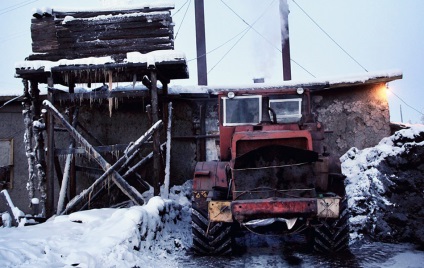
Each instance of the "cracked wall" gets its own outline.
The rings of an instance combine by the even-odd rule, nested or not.
[[[390,136],[390,121],[389,108],[386,93],[385,83],[376,85],[358,86],[331,90],[314,93],[312,95],[312,104],[313,110],[317,115],[318,120],[323,123],[326,132],[325,136],[324,145],[331,154],[338,158],[353,146],[361,149],[375,145],[384,137]]]

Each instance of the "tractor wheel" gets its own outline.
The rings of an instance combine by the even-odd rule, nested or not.
[[[207,212],[203,210],[199,209],[193,204],[192,211],[192,223],[193,245],[193,249],[195,254],[202,255],[229,255],[232,251],[231,224],[219,222],[220,223],[210,222],[208,219]]]
[[[327,254],[331,254],[339,252],[347,251],[349,242],[349,216],[347,204],[347,200],[345,198],[340,204],[341,208],[340,213],[340,217],[337,219],[325,219],[321,220],[319,224],[314,227],[314,232],[313,247],[314,251],[321,253]]]

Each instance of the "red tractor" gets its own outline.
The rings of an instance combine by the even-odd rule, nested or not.
[[[349,238],[347,206],[344,196],[344,176],[340,175],[338,159],[332,159],[321,144],[324,137],[324,128],[311,112],[311,106],[309,90],[299,89],[271,90],[260,89],[245,91],[221,92],[218,96],[219,105],[220,161],[201,162],[197,163],[194,174],[192,204],[192,218],[193,250],[198,255],[220,255],[232,253],[234,231],[241,227],[250,230],[270,230],[278,226],[278,232],[286,234],[301,232],[307,234],[307,240],[314,250],[326,253],[332,253],[347,250]]]

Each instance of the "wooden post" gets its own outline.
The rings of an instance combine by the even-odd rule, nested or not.
[[[24,138],[24,142],[26,154],[28,161],[28,179],[27,186],[29,201],[34,197],[35,188],[34,183],[35,178],[34,167],[35,158],[33,152],[32,144],[33,136],[32,126],[31,97],[29,91],[29,85],[28,80],[23,79],[24,90],[24,94],[25,98],[22,104],[23,106],[23,113],[25,129]],[[30,207],[33,206],[30,201]]]
[[[69,178],[69,193],[70,199],[74,198],[76,195],[76,177],[75,160],[75,156],[71,155],[70,163]],[[77,119],[78,112],[75,113],[76,110],[72,105],[69,109],[69,121],[71,125],[75,128]],[[70,94],[74,94],[74,90],[75,86],[73,77],[72,76],[69,82],[69,92]],[[75,147],[75,142],[71,137],[71,142],[70,146]]]
[[[70,200],[76,196],[75,173],[73,177],[71,172],[75,172],[75,163],[73,160],[75,159],[73,154],[69,153],[67,156],[64,169],[62,183],[60,191],[56,214],[59,215],[63,211],[65,204],[67,195],[68,185],[69,181],[70,195]],[[78,107],[74,109],[73,115],[69,117],[72,125],[75,128],[77,124]],[[69,147],[72,150],[75,146],[75,141],[71,135],[71,139]],[[73,167],[71,166],[73,161]]]
[[[160,194],[160,181],[162,181],[160,177],[161,162],[160,155],[160,132],[155,132],[153,136],[153,147],[154,159],[153,168],[154,176],[153,181],[154,195],[157,196]],[[151,67],[151,105],[152,111],[151,113],[153,122],[157,122],[159,120],[158,113],[158,105],[157,82],[157,75],[155,67]]]
[[[138,178],[140,183],[148,190],[151,186],[145,181],[142,179],[140,175],[135,172],[137,169],[142,168],[150,161],[153,159],[153,152],[152,152],[146,156],[135,165],[131,167],[129,167],[125,174],[121,176],[125,179],[127,179],[130,175],[134,174]],[[91,200],[93,200],[98,197],[100,193],[104,190],[105,186],[102,187],[102,188],[93,195],[91,195]],[[86,202],[82,207],[81,210],[82,210],[88,207],[89,203],[90,202]],[[161,150],[163,150],[163,149],[166,144],[167,143],[163,143],[162,145],[161,143]]]
[[[19,220],[18,216],[20,215],[15,215],[14,211],[16,211],[16,209],[9,195],[7,190],[3,190],[0,192],[0,196],[3,196],[4,200],[5,201],[1,203],[5,203],[7,206],[7,210],[9,214],[12,219],[12,225],[16,227],[19,225]]]
[[[89,195],[93,188],[100,184],[110,176],[115,183],[121,190],[125,194],[136,204],[140,205],[143,204],[143,200],[139,192],[129,185],[115,169],[123,164],[128,159],[125,156],[121,157],[114,165],[110,165],[94,148],[90,143],[75,130],[49,101],[44,101],[44,105],[49,108],[50,112],[55,116],[70,133],[74,139],[78,141],[83,147],[87,154],[99,164],[105,172],[102,176],[93,183],[91,187],[85,190],[77,197],[70,201],[62,214],[64,214],[82,201],[82,199]],[[126,155],[132,156],[141,146],[147,140],[163,125],[162,121],[159,121],[153,126],[126,151]]]
[[[45,158],[44,141],[43,132],[45,128],[44,122],[41,116],[41,103],[39,95],[40,92],[38,86],[38,82],[30,81],[31,94],[32,100],[33,124],[33,133],[35,140],[35,145],[33,151],[36,160],[35,165],[37,173],[38,183],[38,188],[40,192],[41,217],[50,216],[53,214],[46,214],[47,211],[46,207],[49,207],[48,211],[51,213],[54,209],[53,208],[54,200],[47,199],[46,163]]]
[[[167,133],[166,152],[165,171],[164,188],[161,196],[166,199],[167,199],[169,195],[170,177],[170,169],[171,149],[171,138],[172,118],[172,103],[171,101],[168,105],[168,112]]]
[[[47,207],[48,211],[47,211],[46,215],[53,215],[54,207],[54,193],[55,167],[54,160],[55,162],[54,143],[54,118],[52,113],[48,113],[47,128],[47,187],[47,200],[52,203]],[[48,79],[48,88],[49,86],[48,94],[48,98],[49,102],[54,103],[54,95],[50,88],[53,88],[54,84],[53,85],[53,80],[50,76]]]

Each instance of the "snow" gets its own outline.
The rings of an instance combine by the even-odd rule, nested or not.
[[[137,17],[146,17],[149,22],[151,22],[151,18],[149,17],[155,16],[166,15],[170,13],[166,11],[162,11],[160,12],[148,12],[150,13],[140,12],[123,14],[115,15],[110,14],[106,15],[101,15],[93,17],[87,18],[75,18],[72,16],[66,16],[62,22],[62,24],[66,24],[71,21],[77,20],[84,21],[94,21],[103,20],[124,18]]]
[[[139,9],[143,9],[148,8],[146,9],[161,8],[166,8],[175,9],[175,2],[173,1],[151,0],[133,1],[111,0],[113,1],[107,0],[102,0],[102,7],[83,8],[79,9],[74,7],[65,8],[67,7],[59,7],[51,9],[55,12],[92,12],[115,11],[121,11]]]
[[[78,212],[65,216],[57,216],[42,224],[16,228],[0,228],[0,267],[70,267],[74,266],[83,267],[141,267],[154,267],[159,261],[162,267],[173,267],[173,260],[184,252],[191,244],[189,232],[190,204],[188,198],[191,181],[182,186],[177,186],[171,189],[170,199],[163,199],[159,197],[154,197],[145,205],[119,209],[105,208]]]
[[[62,59],[58,61],[41,61],[43,60],[27,61],[18,62],[14,65],[16,69],[36,70],[44,69],[44,72],[51,72],[51,68],[62,66],[101,65],[115,63],[119,63],[114,61],[109,55],[104,57],[90,57],[70,60],[66,59]],[[144,54],[137,52],[131,52],[127,53],[127,58],[123,61],[126,63],[145,63],[149,66],[166,61],[176,61],[185,60],[185,54],[181,52],[173,50],[161,50],[159,51],[155,51]]]
[[[323,77],[306,80],[294,80],[277,83],[250,84],[224,85],[196,86],[189,86],[171,85],[169,89],[169,94],[193,93],[216,94],[221,91],[233,91],[237,90],[241,91],[255,89],[290,88],[319,86],[326,87],[336,87],[342,84],[358,84],[371,83],[377,79],[384,78],[388,80],[395,79],[400,76],[402,76],[402,71],[398,70],[387,70],[383,71],[370,72],[359,74],[353,74],[341,76]]]
[[[374,147],[359,150],[353,147],[341,157],[342,172],[347,177],[345,182],[346,186],[346,193],[348,200],[348,205],[352,214],[350,221],[352,231],[351,238],[355,240],[363,238],[361,233],[366,223],[375,222],[375,216],[382,206],[393,206],[386,197],[386,188],[382,181],[384,178],[386,184],[390,184],[390,178],[380,172],[379,168],[379,164],[387,158],[391,156],[396,156],[401,154],[411,146],[424,146],[424,142],[415,143],[414,139],[424,134],[424,125],[410,125],[408,129],[404,129],[397,132],[393,135],[383,139]]]

